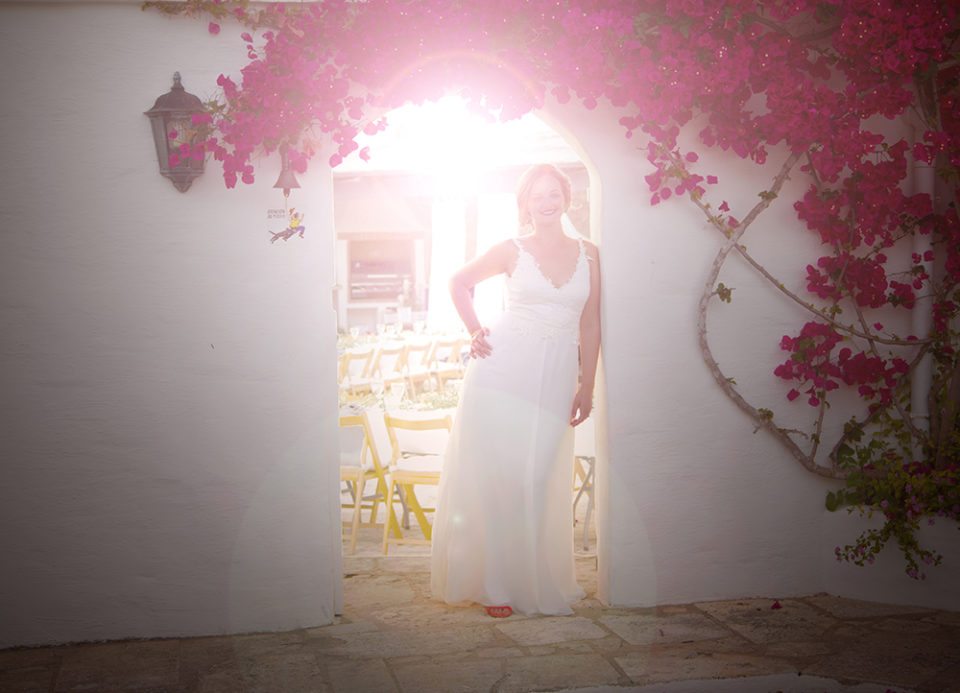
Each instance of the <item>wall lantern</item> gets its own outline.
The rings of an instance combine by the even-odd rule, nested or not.
[[[168,177],[179,191],[184,192],[189,188],[194,178],[202,174],[204,169],[204,156],[196,159],[188,153],[184,155],[181,151],[181,145],[191,145],[196,134],[196,126],[192,124],[191,115],[205,112],[203,104],[198,97],[185,91],[181,83],[180,72],[174,72],[172,90],[157,98],[152,108],[144,113],[150,118],[161,176]]]

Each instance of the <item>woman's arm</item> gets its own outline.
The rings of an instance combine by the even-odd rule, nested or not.
[[[600,311],[600,271],[599,256],[596,246],[588,242],[586,250],[589,260],[590,270],[590,292],[582,313],[580,323],[580,350],[581,372],[580,385],[571,408],[571,423],[574,427],[589,417],[593,404],[593,395],[601,338]]]
[[[492,348],[485,339],[487,331],[480,323],[476,315],[470,290],[477,284],[485,279],[508,271],[510,264],[512,243],[508,241],[493,246],[484,254],[474,259],[455,272],[449,280],[449,290],[457,312],[471,336],[471,355],[483,358],[491,353]]]

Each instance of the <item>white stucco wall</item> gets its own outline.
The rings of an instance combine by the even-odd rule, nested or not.
[[[148,120],[143,114],[181,71],[186,89],[204,99],[215,92],[218,73],[236,71],[246,62],[241,43],[232,36],[210,37],[204,24],[141,11],[138,3],[0,4],[3,165],[0,169],[2,373],[0,457],[0,646],[113,638],[277,630],[332,622],[341,584],[336,437],[335,338],[331,300],[333,238],[330,173],[317,165],[290,200],[306,214],[307,238],[269,244],[267,229],[280,230],[286,223],[266,221],[266,209],[284,206],[281,192],[272,189],[279,161],[264,160],[255,186],[227,191],[214,165],[183,195],[159,175]]]
[[[779,443],[762,431],[753,434],[754,424],[719,390],[701,356],[696,333],[696,308],[710,267],[722,240],[693,206],[678,199],[652,207],[643,176],[651,172],[644,141],[623,139],[615,111],[549,106],[546,117],[580,147],[594,177],[591,204],[597,214],[603,271],[603,353],[605,405],[600,414],[598,492],[598,555],[600,598],[615,605],[648,605],[755,596],[781,597],[824,592],[884,601],[960,609],[960,534],[951,523],[923,529],[921,537],[943,551],[948,565],[927,571],[928,581],[919,584],[905,576],[899,552],[891,548],[876,565],[865,569],[836,563],[832,547],[852,543],[864,525],[858,518],[824,510],[825,493],[839,485],[805,471]],[[790,405],[784,397],[790,386],[773,377],[773,368],[785,358],[778,341],[808,319],[787,300],[763,286],[743,262],[729,259],[719,279],[735,289],[732,304],[714,303],[707,318],[711,347],[726,376],[734,377],[749,402],[774,410],[781,425],[798,427],[811,419],[813,409],[799,401]],[[816,258],[820,254],[814,234],[801,232],[792,205],[808,184],[798,171],[743,240],[749,249],[796,293],[803,295],[806,283],[798,257]],[[787,154],[774,151],[764,172],[732,155],[701,154],[698,172],[719,174],[721,182],[707,193],[715,208],[725,199],[741,221],[771,182]]]
[[[183,195],[158,174],[145,112],[179,69],[189,92],[208,97],[220,72],[236,73],[246,60],[230,29],[210,38],[204,23],[140,12],[139,3],[0,3],[0,125],[5,149],[0,178],[2,369],[0,468],[0,646],[112,638],[185,635],[284,629],[330,622],[341,600],[336,467],[335,327],[330,295],[334,249],[330,175],[318,159],[291,199],[306,214],[307,238],[269,245],[265,209],[281,206],[275,159],[261,162],[256,186],[226,191],[215,165]],[[858,523],[822,508],[828,483],[806,472],[723,396],[700,358],[695,331],[696,302],[719,239],[688,204],[649,205],[643,176],[651,171],[637,140],[624,140],[613,111],[550,107],[549,116],[584,154],[594,180],[592,199],[604,270],[604,400],[599,411],[599,581],[602,600],[619,605],[667,604],[707,599],[820,593],[960,608],[957,531],[948,525],[929,528],[950,562],[922,584],[909,582],[896,555],[867,571],[833,563],[832,548],[855,537]],[[786,387],[769,374],[782,357],[776,342],[799,321],[782,299],[749,291],[750,279],[733,264],[723,280],[737,288],[732,305],[712,308],[709,328],[719,361],[757,403],[781,414]],[[785,268],[816,246],[787,232],[796,224],[788,192],[803,188],[799,175],[746,240]],[[722,175],[715,202],[725,198],[740,218],[766,184],[734,157],[702,165]]]

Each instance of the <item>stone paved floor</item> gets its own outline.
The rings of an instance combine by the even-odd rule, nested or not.
[[[588,594],[568,617],[520,616],[492,620],[479,606],[451,607],[429,600],[429,565],[425,547],[400,547],[385,558],[379,555],[376,530],[365,530],[356,556],[344,558],[345,613],[333,625],[281,633],[82,644],[0,651],[0,693],[426,693],[562,691],[566,693],[621,693],[628,690],[654,693],[889,693],[960,693],[960,613],[911,608],[843,599],[824,594],[790,599],[761,598],[646,608],[605,608],[596,599],[595,557],[589,553],[577,554],[578,577]]]
[[[511,692],[542,691],[590,692],[655,691],[659,693],[768,691],[869,693],[960,692],[960,614],[863,602],[821,595],[779,600],[781,608],[773,610],[774,598],[699,603],[655,608],[604,608],[595,598],[593,557],[578,557],[578,569],[589,596],[575,606],[574,616],[489,618],[480,607],[451,607],[428,600],[428,559],[423,556],[345,558],[345,612],[334,625],[282,633],[84,644],[0,651],[0,690],[4,693],[46,692],[205,693]]]

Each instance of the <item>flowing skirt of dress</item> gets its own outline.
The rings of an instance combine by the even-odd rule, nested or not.
[[[578,349],[575,337],[553,335],[521,317],[506,312],[487,338],[494,350],[488,358],[471,361],[466,372],[459,407],[447,449],[433,529],[431,586],[434,597],[451,604],[470,600],[485,605],[508,605],[520,613],[572,614],[570,606],[585,594],[576,581],[573,553],[573,514],[571,493],[573,476],[573,430],[569,423],[570,408],[575,392],[578,367]]]

